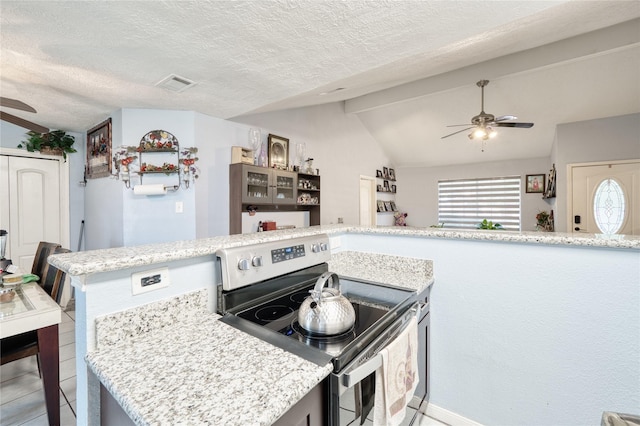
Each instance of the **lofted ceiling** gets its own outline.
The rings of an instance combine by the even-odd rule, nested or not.
[[[356,114],[375,140],[383,146],[395,166],[429,166],[549,156],[556,124],[640,112],[640,3],[636,1],[478,1],[382,0],[108,1],[1,1],[0,6],[0,96],[24,101],[39,111],[35,114],[2,107],[3,111],[54,129],[83,132],[121,108],[147,108],[197,111],[215,117],[231,119],[251,114],[343,101],[347,113]],[[501,128],[497,138],[488,142],[484,152],[463,133],[444,139],[439,138],[460,128],[446,128],[451,124],[465,124],[480,111],[480,90],[475,83],[482,78],[491,80],[485,91],[485,111],[497,116],[510,114],[535,123],[532,129]],[[194,81],[194,87],[176,93],[155,85],[172,73]]]

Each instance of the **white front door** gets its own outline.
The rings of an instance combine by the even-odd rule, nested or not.
[[[570,179],[572,187],[570,198],[570,229],[574,232],[636,235],[640,235],[640,160],[613,162],[609,164],[599,163],[595,165],[578,165],[570,166]]]
[[[3,212],[2,219],[2,228],[9,232],[8,245],[8,258],[12,258],[12,263],[19,266],[23,272],[30,273],[36,249],[40,241],[44,241],[61,243],[60,186],[60,162],[56,160],[50,160],[35,158],[3,156],[1,175],[4,187],[1,193],[8,193],[8,219]]]

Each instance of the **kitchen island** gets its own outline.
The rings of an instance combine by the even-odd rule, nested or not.
[[[216,278],[215,251],[220,248],[321,233],[329,234],[333,252],[370,253],[408,258],[434,259],[436,282],[432,294],[432,394],[430,408],[434,415],[451,413],[483,423],[554,423],[579,424],[600,415],[605,409],[632,412],[639,399],[636,387],[640,374],[636,361],[639,352],[638,287],[640,280],[640,239],[636,237],[620,239],[565,234],[438,230],[406,228],[366,228],[346,226],[322,226],[310,228],[96,251],[53,256],[49,262],[69,272],[76,289],[77,360],[91,353],[87,359],[97,373],[112,362],[95,351],[100,339],[95,325],[99,318],[195,292],[207,292],[207,310],[212,313]],[[78,424],[93,424],[97,419],[90,408],[99,406],[95,392],[96,382],[78,362]],[[171,286],[136,296],[131,296],[131,274],[165,265],[171,272]],[[595,382],[605,393],[585,393]],[[264,421],[269,422],[278,414],[265,412]],[[320,380],[324,370],[320,366],[313,380]],[[298,388],[303,393],[311,384],[301,382]],[[394,276],[402,281],[403,266]]]

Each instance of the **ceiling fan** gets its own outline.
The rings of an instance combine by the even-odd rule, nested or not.
[[[49,128],[37,124],[27,120],[5,112],[0,110],[0,119],[11,123],[38,133],[49,133]],[[0,97],[0,106],[33,113],[37,112],[33,107],[19,100],[4,97]]]
[[[518,119],[512,115],[507,115],[496,117],[492,114],[485,113],[484,108],[484,87],[488,85],[489,80],[481,80],[476,83],[481,89],[481,113],[471,118],[471,124],[450,125],[446,127],[457,127],[464,126],[466,128],[444,136],[440,139],[446,138],[471,129],[475,129],[467,136],[471,139],[479,139],[486,140],[495,137],[497,133],[494,128],[499,127],[531,128],[535,123],[516,122],[508,121]]]

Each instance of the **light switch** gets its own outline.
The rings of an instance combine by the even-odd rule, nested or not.
[[[175,204],[175,213],[183,213],[183,202],[181,201],[177,201]]]

